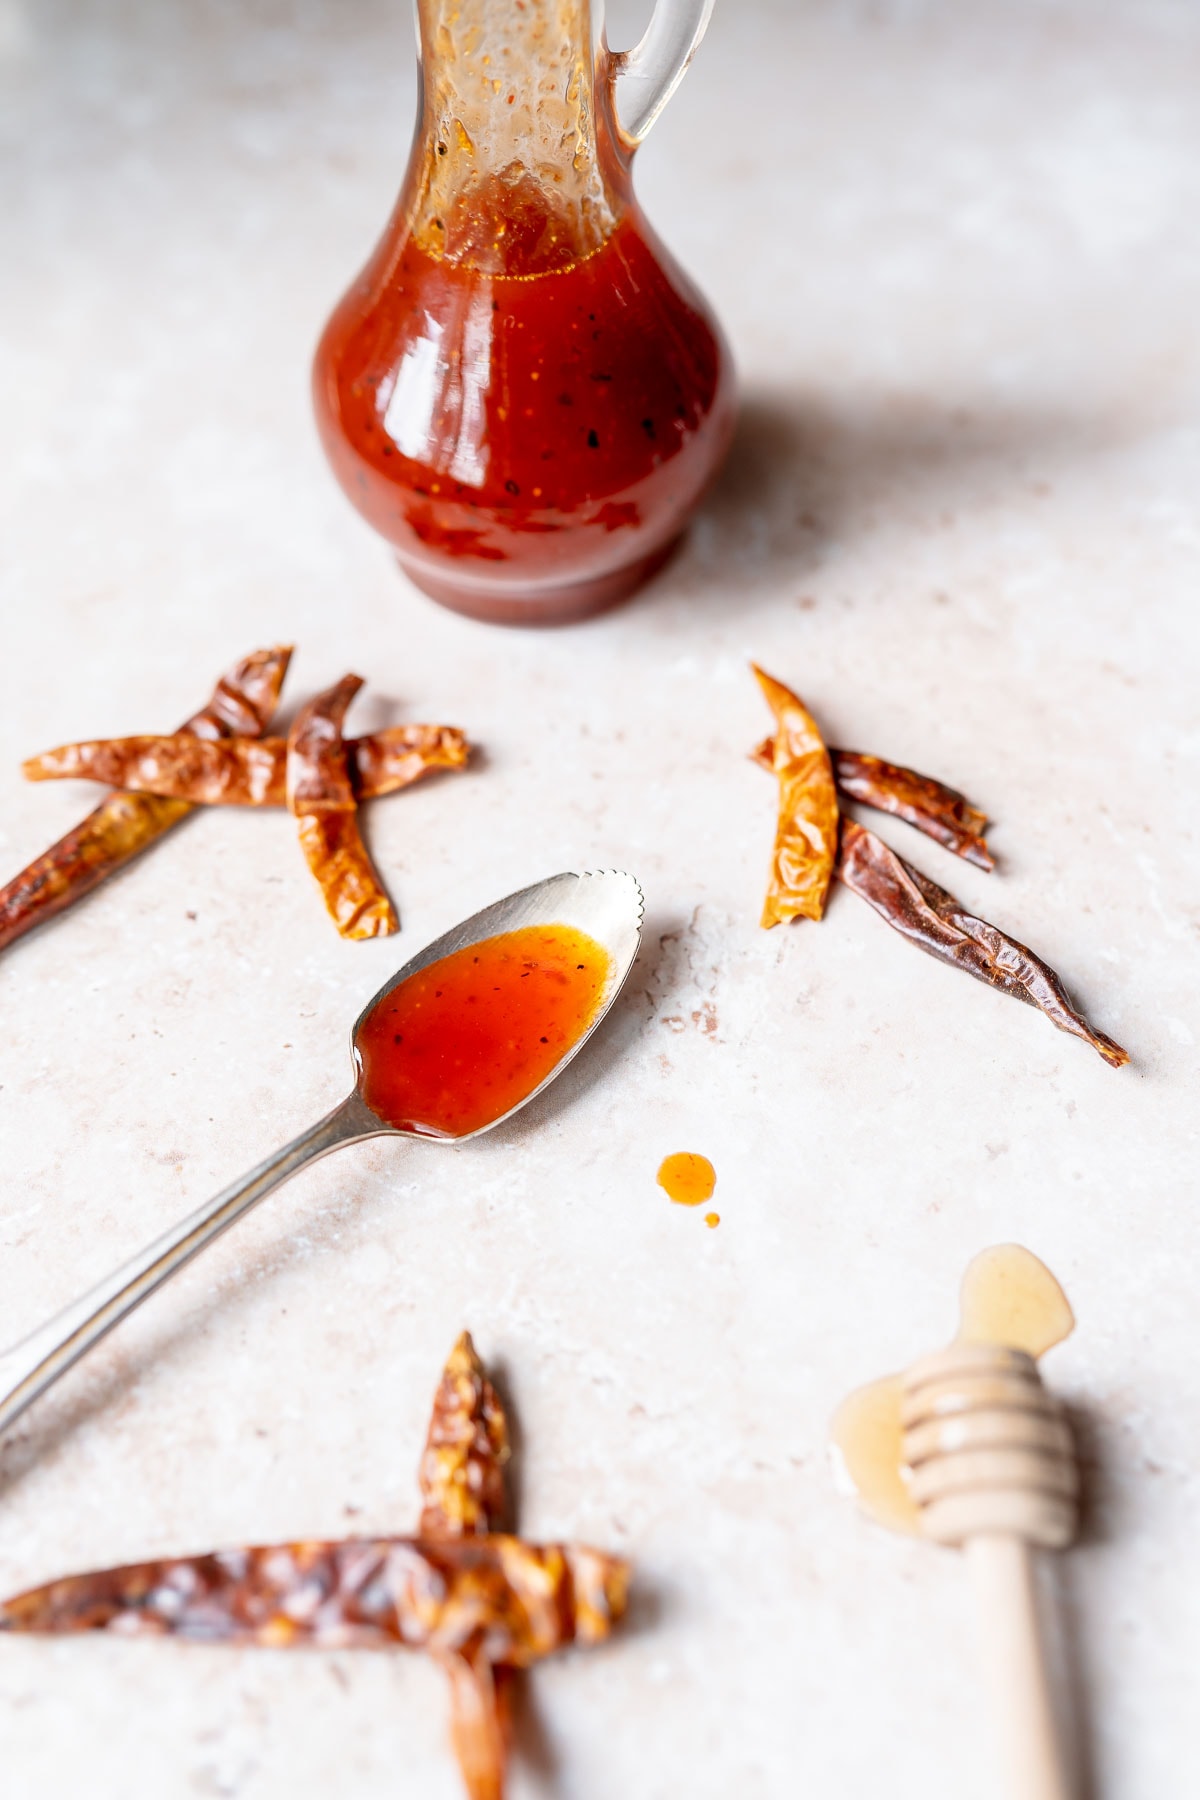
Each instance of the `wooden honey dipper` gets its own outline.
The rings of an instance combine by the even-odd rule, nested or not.
[[[1066,1547],[1076,1534],[1078,1481],[1072,1436],[1062,1408],[1043,1385],[1036,1355],[1066,1335],[1074,1323],[1064,1295],[1044,1265],[1018,1246],[1001,1246],[977,1257],[964,1278],[961,1334],[950,1347],[917,1360],[905,1373],[852,1394],[835,1419],[834,1440],[865,1505],[885,1523],[964,1550],[975,1588],[985,1667],[1004,1765],[1008,1800],[1070,1800],[1073,1789],[1056,1723],[1037,1607],[1034,1552]]]
[[[1071,1433],[1062,1410],[1044,1386],[1036,1360],[1026,1352],[998,1345],[960,1343],[915,1362],[902,1376],[902,1454],[924,1537],[965,1550],[976,1594],[987,1675],[1008,1769],[1011,1800],[1068,1800],[1071,1788],[1056,1727],[1037,1611],[1034,1550],[1063,1548],[1074,1539],[1077,1520],[1078,1476]]]

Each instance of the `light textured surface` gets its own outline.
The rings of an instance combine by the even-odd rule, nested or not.
[[[0,30],[5,175],[0,853],[14,871],[85,810],[87,788],[22,785],[19,758],[69,737],[173,727],[237,653],[294,637],[293,703],[353,667],[371,682],[358,717],[449,719],[487,747],[478,769],[376,805],[370,834],[403,916],[399,940],[345,945],[326,922],[284,815],[204,814],[72,914],[0,959],[0,1309],[13,1337],[340,1096],[349,1020],[401,957],[475,906],[564,865],[630,867],[649,897],[645,953],[604,1036],[545,1102],[463,1151],[372,1145],[323,1164],[270,1201],[20,1422],[0,1451],[0,1590],[93,1564],[251,1540],[411,1526],[424,1421],[442,1360],[463,1324],[504,1372],[518,1422],[522,1523],[633,1555],[643,1593],[632,1630],[537,1674],[514,1798],[987,1795],[965,1581],[954,1557],[874,1530],[831,1485],[823,1440],[842,1393],[945,1337],[962,1266],[986,1242],[1021,1238],[1058,1272],[1080,1319],[1047,1375],[1081,1415],[1092,1526],[1061,1571],[1096,1795],[1148,1800],[1183,1791],[1194,1768],[1196,1442],[1197,806],[1197,597],[1200,592],[1200,13],[1186,0],[894,4],[729,0],[641,163],[644,201],[724,315],[744,376],[746,417],[732,464],[676,565],[631,609],[562,634],[502,635],[446,615],[410,591],[326,474],[308,416],[306,361],[322,318],[385,219],[405,158],[413,100],[409,9],[399,4],[3,1]],[[130,1799],[455,1796],[439,1675],[416,1659],[256,1654],[102,1640],[0,1643],[4,1794]],[[1135,1064],[1117,1073],[1032,1013],[910,951],[844,892],[822,926],[758,931],[774,794],[744,754],[768,726],[748,657],[796,684],[833,738],[945,776],[994,813],[1000,872],[989,878],[894,825],[883,832],[927,872],[1046,954]],[[715,1161],[720,1229],[664,1200],[655,1166],[681,1148]]]

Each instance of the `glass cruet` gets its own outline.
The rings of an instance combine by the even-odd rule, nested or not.
[[[713,0],[658,0],[647,33],[632,52],[612,53],[604,40],[600,0],[417,0],[420,82],[418,123],[404,185],[382,240],[326,325],[314,364],[314,403],[324,449],[348,498],[391,545],[411,579],[435,600],[475,617],[503,622],[556,623],[593,613],[626,597],[667,559],[725,452],[733,427],[734,385],[728,352],[711,311],[656,238],[632,196],[632,157],[682,77],[707,23]]]

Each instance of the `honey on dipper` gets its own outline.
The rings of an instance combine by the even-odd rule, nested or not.
[[[965,1270],[960,1293],[960,1322],[955,1344],[999,1346],[1037,1359],[1070,1335],[1076,1323],[1065,1294],[1050,1270],[1033,1253],[1016,1244],[1004,1244],[982,1251]],[[904,1377],[898,1374],[882,1378],[854,1391],[840,1406],[832,1422],[831,1439],[864,1510],[890,1529],[911,1533],[921,1532],[920,1513],[902,1451]]]
[[[833,1421],[833,1440],[864,1509],[887,1526],[963,1549],[978,1603],[980,1648],[997,1725],[996,1746],[1004,1800],[1073,1800],[1077,1790],[1056,1718],[1043,1641],[1034,1563],[1035,1552],[1068,1546],[1076,1531],[1078,1478],[1070,1429],[1062,1409],[1042,1383],[1036,1360],[1073,1330],[1074,1318],[1061,1287],[1044,1264],[1019,1245],[1003,1245],[983,1252],[969,1265],[962,1283],[959,1332],[950,1347],[919,1359],[903,1373],[859,1389],[844,1402]]]

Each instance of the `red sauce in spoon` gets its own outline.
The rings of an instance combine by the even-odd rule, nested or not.
[[[417,971],[374,1006],[356,1032],[354,1045],[362,1066],[361,1094],[371,1110],[393,1127],[424,1135],[459,1138],[492,1123],[531,1095],[591,1025],[604,998],[612,963],[606,949],[589,936],[563,924],[521,928],[471,945]]]

